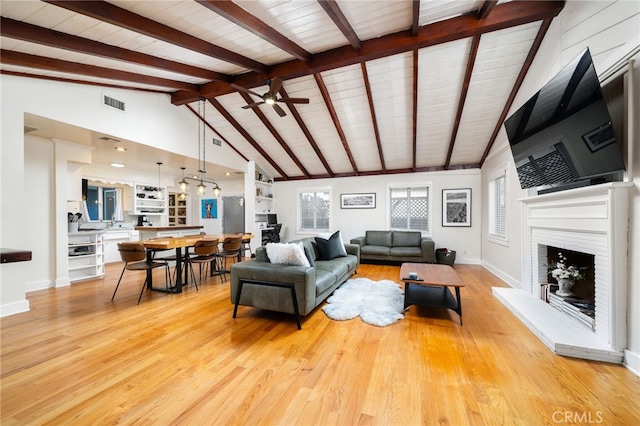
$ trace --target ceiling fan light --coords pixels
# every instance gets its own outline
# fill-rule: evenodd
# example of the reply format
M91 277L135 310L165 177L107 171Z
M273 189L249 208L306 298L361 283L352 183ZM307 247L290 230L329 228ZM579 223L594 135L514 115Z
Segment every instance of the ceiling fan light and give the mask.
M265 100L265 102L266 104L271 105L275 104L275 100L273 98L269 97Z

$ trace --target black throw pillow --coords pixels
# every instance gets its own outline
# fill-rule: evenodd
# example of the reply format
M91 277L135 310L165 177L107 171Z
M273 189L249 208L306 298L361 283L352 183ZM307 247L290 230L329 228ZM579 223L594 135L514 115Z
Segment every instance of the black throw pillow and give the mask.
M344 247L341 240L339 231L336 231L329 239L325 239L320 237L314 237L318 248L319 256L319 260L330 260L338 257L342 257L346 256Z
M310 266L315 268L316 267L315 262L309 250L306 245L303 244L305 255L307 258L310 264Z

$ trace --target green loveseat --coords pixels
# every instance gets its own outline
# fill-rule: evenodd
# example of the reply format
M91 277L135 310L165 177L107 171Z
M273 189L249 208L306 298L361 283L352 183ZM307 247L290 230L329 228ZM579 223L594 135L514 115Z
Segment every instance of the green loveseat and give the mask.
M351 244L344 244L347 256L326 260L320 260L317 245L314 238L300 239L316 266L298 266L270 263L265 246L256 249L256 259L235 263L231 266L230 303L278 312L295 314L300 329L300 316L308 315L337 288L355 273L359 262L359 246ZM242 289L240 299L236 299L240 288ZM234 309L234 318L237 311L237 305Z
M420 231L387 231L367 230L364 236L359 237L349 240L353 244L357 244L360 248L360 254L361 260L424 263L435 263L435 246L433 240L427 237L423 237Z

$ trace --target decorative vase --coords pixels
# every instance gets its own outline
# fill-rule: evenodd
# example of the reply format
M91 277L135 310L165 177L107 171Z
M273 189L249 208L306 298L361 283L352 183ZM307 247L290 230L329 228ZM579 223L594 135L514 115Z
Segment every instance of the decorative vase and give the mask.
M575 284L575 281L570 279L557 279L559 287L558 291L556 291L556 295L566 297L571 296L574 294L570 291L571 287Z

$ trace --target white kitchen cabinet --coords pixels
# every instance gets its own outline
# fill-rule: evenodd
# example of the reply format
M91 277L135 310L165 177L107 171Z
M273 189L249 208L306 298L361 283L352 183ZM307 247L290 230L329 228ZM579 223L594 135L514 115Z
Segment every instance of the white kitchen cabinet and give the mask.
M118 248L118 243L137 241L139 240L139 231L122 229L124 230L111 230L104 233L104 253L105 263L121 262L121 257Z
M104 248L103 231L81 231L74 233L68 233L68 264L69 280L72 282L97 277L104 276Z

